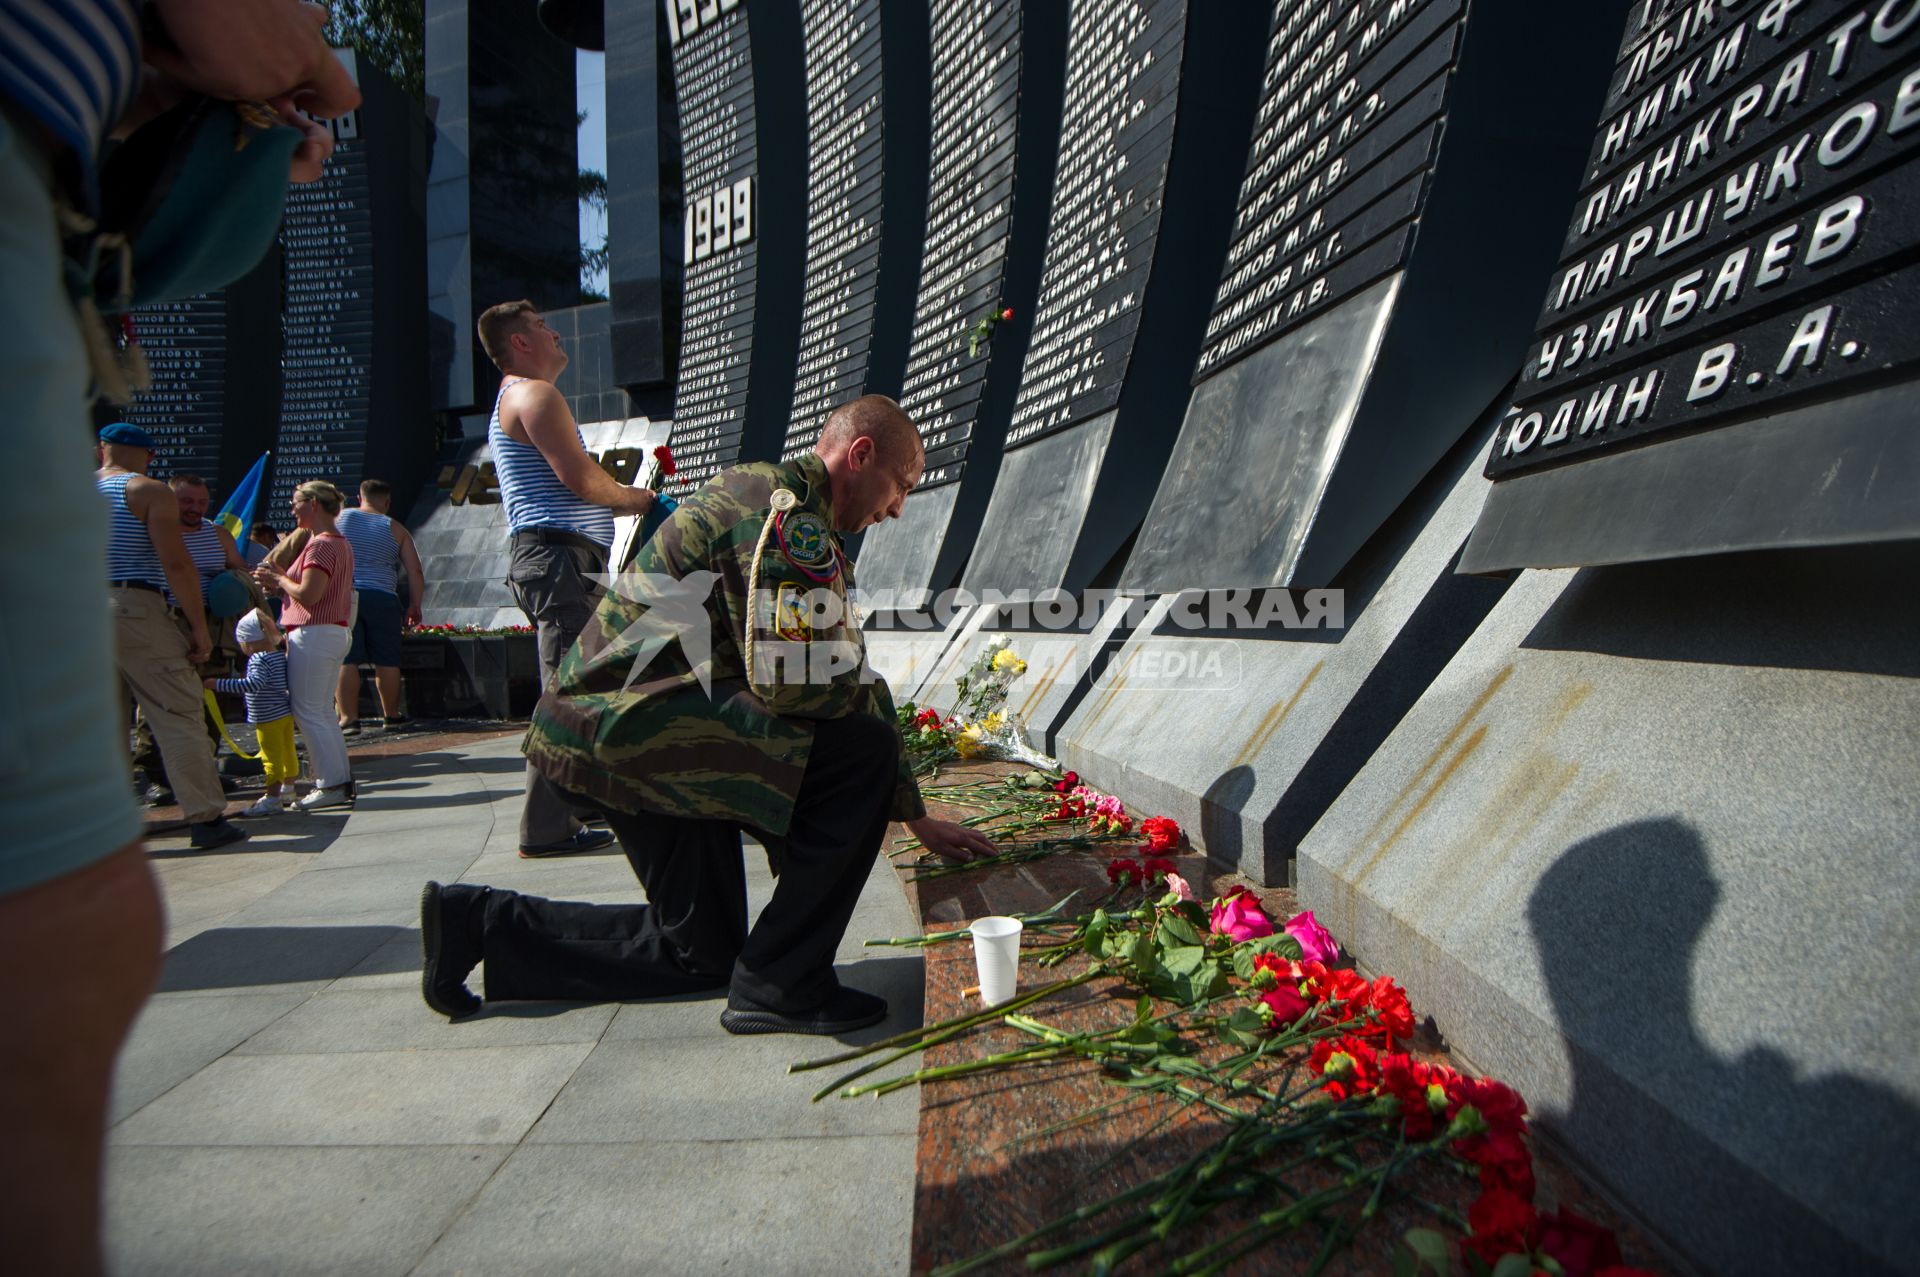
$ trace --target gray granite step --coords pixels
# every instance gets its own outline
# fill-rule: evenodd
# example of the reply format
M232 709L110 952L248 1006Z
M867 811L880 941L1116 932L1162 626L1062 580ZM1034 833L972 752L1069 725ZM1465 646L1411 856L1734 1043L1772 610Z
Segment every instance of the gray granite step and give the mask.
M452 1025L420 1002L417 896L424 879L483 881L558 898L622 901L645 898L618 853L529 862L516 857L521 788L516 737L394 758L355 760L363 794L350 815L279 816L251 823L252 840L208 857L187 853L184 835L154 839L154 860L173 916L166 969L121 1058L114 1099L107 1185L107 1242L114 1271L125 1274L266 1271L285 1273L901 1272L907 1268L918 1104L912 1090L877 1102L811 1104L809 1076L788 1076L788 1062L821 1052L821 1039L732 1037L720 1029L715 997L620 1005L506 1004ZM848 1041L882 1036L920 1022L920 959L861 947L864 938L908 933L914 923L890 867L877 863L840 956L847 982L888 996L890 1020ZM757 911L772 891L763 855L748 846L749 904ZM806 1193L769 1194L769 1183L806 1186Z

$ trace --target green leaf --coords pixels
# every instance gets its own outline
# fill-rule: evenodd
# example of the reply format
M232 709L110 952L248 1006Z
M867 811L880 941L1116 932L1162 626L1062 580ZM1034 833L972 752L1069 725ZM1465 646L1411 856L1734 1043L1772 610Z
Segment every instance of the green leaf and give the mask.
M1254 954L1248 946L1237 946L1230 952L1234 973L1243 981L1252 981L1254 974Z
M1178 914L1169 912L1162 920L1160 928L1162 934L1181 945L1200 945L1202 941L1201 937L1190 923Z
M1228 1025L1237 1030L1250 1033L1260 1033L1265 1029L1266 1023L1254 1009L1243 1007L1233 1012L1228 1021Z
M1133 934L1130 958L1131 963L1143 978L1149 978L1161 968L1152 938L1146 931Z
M1416 1228L1410 1230L1403 1236L1402 1241L1407 1251L1416 1259L1416 1266L1409 1271L1417 1273L1429 1267L1440 1277L1451 1277L1451 1254L1449 1245L1443 1235L1432 1229ZM1396 1261L1396 1274L1400 1270Z
M1205 948L1199 945L1183 944L1166 946L1161 953L1161 963L1168 974L1176 977L1191 976L1199 972L1206 961L1207 956Z
M1086 927L1083 943L1086 952L1092 957L1099 958L1106 956L1104 946L1112 923L1104 909L1096 909Z
M1533 1267L1531 1256L1526 1254L1511 1253L1501 1257L1493 1268L1491 1277L1530 1277Z
M1298 941L1283 933L1275 934L1250 941L1241 947L1253 953L1271 952L1280 957L1295 961L1300 961L1302 954Z

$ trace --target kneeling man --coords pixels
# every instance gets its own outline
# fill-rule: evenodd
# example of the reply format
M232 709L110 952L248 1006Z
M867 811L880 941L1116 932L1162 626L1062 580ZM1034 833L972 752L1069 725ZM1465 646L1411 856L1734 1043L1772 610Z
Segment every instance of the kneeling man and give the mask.
M604 810L650 901L640 906L551 901L485 886L427 884L422 899L425 1001L453 1019L480 1009L464 980L482 960L490 1000L619 1000L728 988L722 1025L733 1033L841 1033L885 1018L885 1000L838 984L832 962L891 819L903 821L930 850L955 860L995 850L977 831L928 817L904 754L889 688L865 666L859 626L845 608L850 572L838 537L896 517L924 469L918 430L891 399L871 394L831 413L814 452L783 464L748 464L725 471L683 502L613 585L538 705L524 748L534 766L574 801ZM772 898L749 930L741 831L764 843L778 880Z

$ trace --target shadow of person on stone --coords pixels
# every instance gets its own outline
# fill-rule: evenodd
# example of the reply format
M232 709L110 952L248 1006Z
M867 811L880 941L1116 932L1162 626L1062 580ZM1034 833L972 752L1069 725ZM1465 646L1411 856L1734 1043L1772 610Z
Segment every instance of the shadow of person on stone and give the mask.
M1913 987L1895 979L1877 991L1872 969L1819 971L1814 957L1784 946L1739 972L1701 962L1723 895L1699 833L1679 819L1630 822L1572 845L1543 877L1528 902L1528 918L1571 1067L1571 1104L1567 1112L1536 1111L1535 1118L1706 1272L1718 1273L1911 1273L1920 1258L1920 1215L1913 1208L1920 1156L1920 1109L1877 1082L1804 1063L1833 1053L1820 1030L1884 1004L1891 1020L1906 1018ZM1745 949L1766 950L1752 937L1720 937Z

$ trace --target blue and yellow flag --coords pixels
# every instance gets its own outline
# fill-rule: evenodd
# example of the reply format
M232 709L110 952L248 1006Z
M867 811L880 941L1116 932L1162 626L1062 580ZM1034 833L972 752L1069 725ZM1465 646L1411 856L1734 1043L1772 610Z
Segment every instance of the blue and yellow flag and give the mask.
M244 545L248 530L254 520L267 461L271 453L262 454L225 503L213 521L227 529L238 544Z

